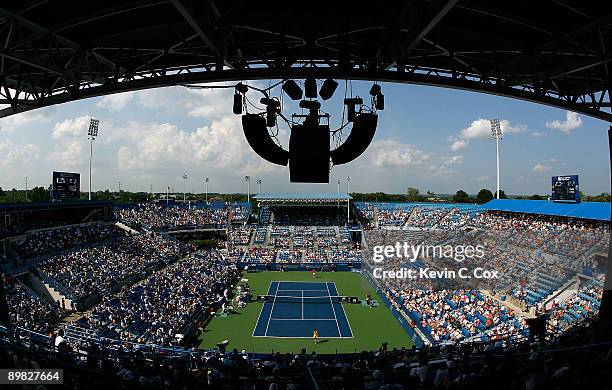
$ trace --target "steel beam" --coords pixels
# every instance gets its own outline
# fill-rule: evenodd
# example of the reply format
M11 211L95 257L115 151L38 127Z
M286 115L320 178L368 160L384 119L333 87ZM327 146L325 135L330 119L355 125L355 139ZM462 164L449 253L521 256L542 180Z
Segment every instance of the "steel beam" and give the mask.
M263 67L240 69L227 69L220 71L211 71L189 72L161 76L159 75L88 87L80 90L77 97L68 92L53 95L40 99L39 103L29 100L13 100L16 109L8 108L0 110L0 118L46 106L76 100L122 92L193 83L224 82L231 82L243 80L280 79L287 77L304 78L309 75L322 79L327 78L361 80L377 80L381 82L392 82L433 86L480 92L493 95L504 96L551 106L563 108L596 118L612 122L612 113L596 108L596 101L589 105L586 101L571 100L535 92L526 88L515 88L491 82L485 83L480 80L461 77L444 76L440 74L410 71L404 72L352 68L347 70L335 65L335 67L316 67L312 68L300 67L285 69ZM9 104L8 100L0 100L0 104ZM601 107L608 107L610 102L606 101Z

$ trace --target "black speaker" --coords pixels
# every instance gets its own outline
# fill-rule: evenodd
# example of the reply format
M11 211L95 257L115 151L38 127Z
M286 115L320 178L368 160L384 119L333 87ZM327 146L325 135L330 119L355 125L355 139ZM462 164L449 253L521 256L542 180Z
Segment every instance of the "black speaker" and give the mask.
M290 182L321 183L329 183L329 162L330 154L329 150L330 138L330 129L328 125L294 125L292 128L289 143L289 158Z
M334 165L338 165L347 163L353 160L362 154L367 148L372 141L377 127L377 115L370 113L362 113L355 118L351 132L345 142L336 149L331 152L331 159Z
M289 158L289 153L275 143L269 134L266 125L266 119L256 114L246 114L242 116L243 130L248 143L251 147L259 156L272 163L287 166Z

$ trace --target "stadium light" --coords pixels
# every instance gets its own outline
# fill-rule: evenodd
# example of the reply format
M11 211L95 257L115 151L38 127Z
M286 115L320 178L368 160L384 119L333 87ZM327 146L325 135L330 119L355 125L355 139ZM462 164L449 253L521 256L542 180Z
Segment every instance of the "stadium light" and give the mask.
M244 179L247 183L247 202L250 203L250 176L245 176Z
M261 187L262 181L261 179L257 179L258 189L258 193L261 193Z
M207 176L205 179L205 201L207 205L208 203L208 187L209 179Z
M500 171L499 148L499 142L502 138L502 132L500 123L500 119L495 118L490 120L491 130L492 135L496 142L496 163L497 175L496 194L496 198L500 200Z
M184 181L184 191L183 202L186 203L186 184L188 177L188 176L185 172L182 177Z
M99 120L92 118L91 117L88 132L88 138L90 141L90 150L89 173L89 193L88 198L91 202L92 184L92 166L93 146L93 142L98 135L99 127Z
M169 202L169 198L170 186L167 187L166 200L166 205L168 208Z
M347 226L350 222L350 208L349 199L348 195L350 194L350 176L347 176Z

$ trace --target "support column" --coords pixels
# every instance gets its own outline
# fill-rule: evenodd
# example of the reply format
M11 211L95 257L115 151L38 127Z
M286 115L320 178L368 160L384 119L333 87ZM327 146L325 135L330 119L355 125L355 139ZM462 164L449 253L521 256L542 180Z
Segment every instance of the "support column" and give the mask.
M604 288L600 310L600 322L603 323L612 321L612 234L608 244L608 258L606 278L605 277ZM611 172L610 187L612 190L612 126L610 126L608 133L610 165ZM611 229L612 227L612 222L608 224ZM611 211L611 221L612 219L612 209Z

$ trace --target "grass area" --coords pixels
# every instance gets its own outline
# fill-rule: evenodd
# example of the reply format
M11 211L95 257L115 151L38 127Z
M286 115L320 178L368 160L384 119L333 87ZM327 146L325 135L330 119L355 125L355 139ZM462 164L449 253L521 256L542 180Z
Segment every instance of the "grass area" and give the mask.
M376 349L384 342L388 342L390 348L411 347L414 343L383 303L378 307L372 308L356 304L343 304L354 337L341 339L323 339L321 343L315 345L312 339L288 339L269 337L251 337L263 304L255 301L249 304L243 309L236 309L237 313L224 317L214 317L199 338L201 348L209 349L216 347L217 343L225 339L229 340L228 350L234 348L262 353L281 352L299 353L302 348L319 353L345 353ZM335 282L339 295L358 296L361 300L369 293L381 303L380 298L360 274L352 272L318 273L315 280L310 272L275 272L244 273L243 278L247 279L254 296L266 294L271 281L302 281Z

